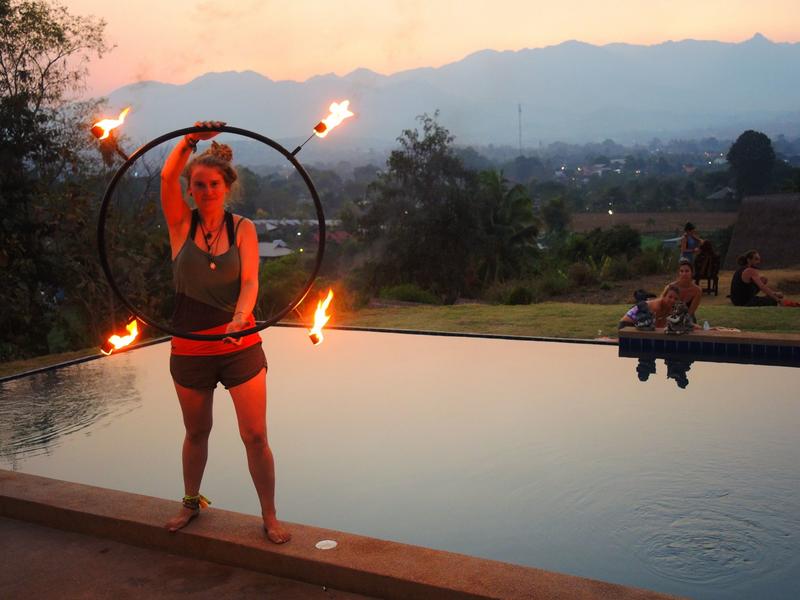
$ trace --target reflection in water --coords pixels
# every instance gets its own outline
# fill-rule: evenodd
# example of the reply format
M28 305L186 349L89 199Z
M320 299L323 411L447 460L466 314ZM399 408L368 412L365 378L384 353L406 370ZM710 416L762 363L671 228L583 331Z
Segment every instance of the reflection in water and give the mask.
M667 378L673 379L679 388L684 389L688 386L688 373L694 361L672 358L666 359L665 357L664 361L667 367Z
M134 385L137 373L133 370L116 370L113 377L109 377L102 358L66 369L51 370L34 376L13 380L0 385L0 458L15 470L20 458L48 454L69 436L85 429L98 426L102 420L116 418L136 408L142 403Z
M701 362L691 365L692 385L680 390L664 372L677 368L648 362L617 358L615 347L339 331L326 332L326 343L314 348L302 329L271 328L262 334L269 363L269 437L278 467L277 502L281 517L290 521L543 568L706 600L757 598L796 600L800 595L800 443L799 369ZM89 409L84 416L136 408L121 418L101 418L77 435L61 435L44 456L18 455L21 471L176 500L182 495L180 454L184 431L168 368L169 344L158 344L94 362L103 374L74 366L24 389L17 383L12 398L21 414L54 397L54 387L82 395L55 412ZM219 508L258 515L260 509L245 462L235 415L228 393L220 387L215 396L213 429L203 491ZM120 403L127 390L98 394L105 382L125 388L128 368L137 375L127 404ZM4 414L10 414L8 387L2 387ZM4 433L7 448L12 434Z
M694 361L674 358L665 358L664 360L667 370L666 375L668 379L674 380L677 386L682 389L687 388L689 382L688 377L688 373ZM656 374L657 370L655 358L639 358L636 368L637 376L640 382L645 382L649 380L650 376Z

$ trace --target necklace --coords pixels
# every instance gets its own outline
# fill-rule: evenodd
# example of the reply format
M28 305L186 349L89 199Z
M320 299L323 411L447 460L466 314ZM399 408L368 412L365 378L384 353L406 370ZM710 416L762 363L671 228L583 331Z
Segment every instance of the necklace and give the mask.
M212 232L207 231L204 226L202 220L199 220L200 227L204 235L204 239L207 249L206 253L209 263L209 267L212 271L216 269L216 264L214 260L216 246L225 225L225 220L224 217L216 231L216 234L212 240Z

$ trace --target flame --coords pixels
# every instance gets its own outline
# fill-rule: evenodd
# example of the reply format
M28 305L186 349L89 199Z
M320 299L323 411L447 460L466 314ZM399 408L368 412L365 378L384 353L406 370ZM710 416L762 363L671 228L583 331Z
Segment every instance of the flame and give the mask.
M316 125L314 128L315 133L319 138L325 138L328 132L340 124L345 119L355 115L349 109L349 100L345 100L340 103L333 102L329 107L330 114Z
M332 289L329 289L326 299L318 301L317 309L316 309L314 317L314 325L309 331L309 337L315 346L319 344L324 340L322 330L329 320L331 316L330 314L325 314L334 296Z
M138 326L138 321L134 318L126 327L129 335L121 336L115 334L109 337L106 343L101 348L101 352L105 355L110 355L114 350L118 350L131 344L135 340L139 333Z
M112 130L123 124L126 116L131 107L127 107L121 111L117 119L104 119L96 123L92 127L92 132L99 140L103 140L109 137Z

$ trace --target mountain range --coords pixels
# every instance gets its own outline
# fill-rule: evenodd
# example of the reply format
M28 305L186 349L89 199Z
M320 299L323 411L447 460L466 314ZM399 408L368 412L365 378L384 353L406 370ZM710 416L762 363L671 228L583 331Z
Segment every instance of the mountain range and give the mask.
M553 141L586 142L610 138L623 143L646 142L655 137L668 138L735 137L745 129L758 129L770 134L799 135L800 127L800 43L776 43L759 34L741 43L687 40L647 46L617 43L599 46L573 41L542 48L507 51L484 50L438 68L419 68L385 76L363 68L342 76L330 74L316 76L302 82L273 80L252 71L208 73L182 85L143 81L117 89L108 96L109 108L133 107L124 131L133 142L142 142L200 119L214 119L257 132L280 141L290 149L304 139L334 100L349 99L356 116L324 140L314 140L303 152L313 158L329 158L337 152L383 153L405 129L416 127L415 116L440 110L439 121L455 135L457 143L477 145L517 145L521 122L522 146L529 148Z

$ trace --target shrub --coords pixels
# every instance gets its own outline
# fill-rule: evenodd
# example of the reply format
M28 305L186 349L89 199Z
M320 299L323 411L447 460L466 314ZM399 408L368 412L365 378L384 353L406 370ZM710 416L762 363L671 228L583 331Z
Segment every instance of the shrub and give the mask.
M660 248L648 248L642 252L639 256L634 257L629 263L630 269L635 275L652 275L665 272L666 263L664 253Z
M563 273L559 271L549 271L544 273L535 281L535 285L533 289L534 298L539 297L550 297L559 295L569 290L569 281Z
M603 261L600 275L602 279L617 281L631 278L632 275L630 265L628 260L622 256L616 258L606 257Z
M533 300L533 293L529 288L521 285L518 285L512 289L508 296L507 304L512 305L525 305L530 304Z
M608 282L604 281L600 284L600 289L607 291L611 289L612 289L612 285Z
M575 262L568 268L567 275L570 283L574 286L579 287L583 287L596 284L598 280L597 274L591 266L583 262Z
M380 290L379 297L383 299L428 304L442 304L441 299L432 293L419 287L415 284L407 283L388 287L385 287Z

